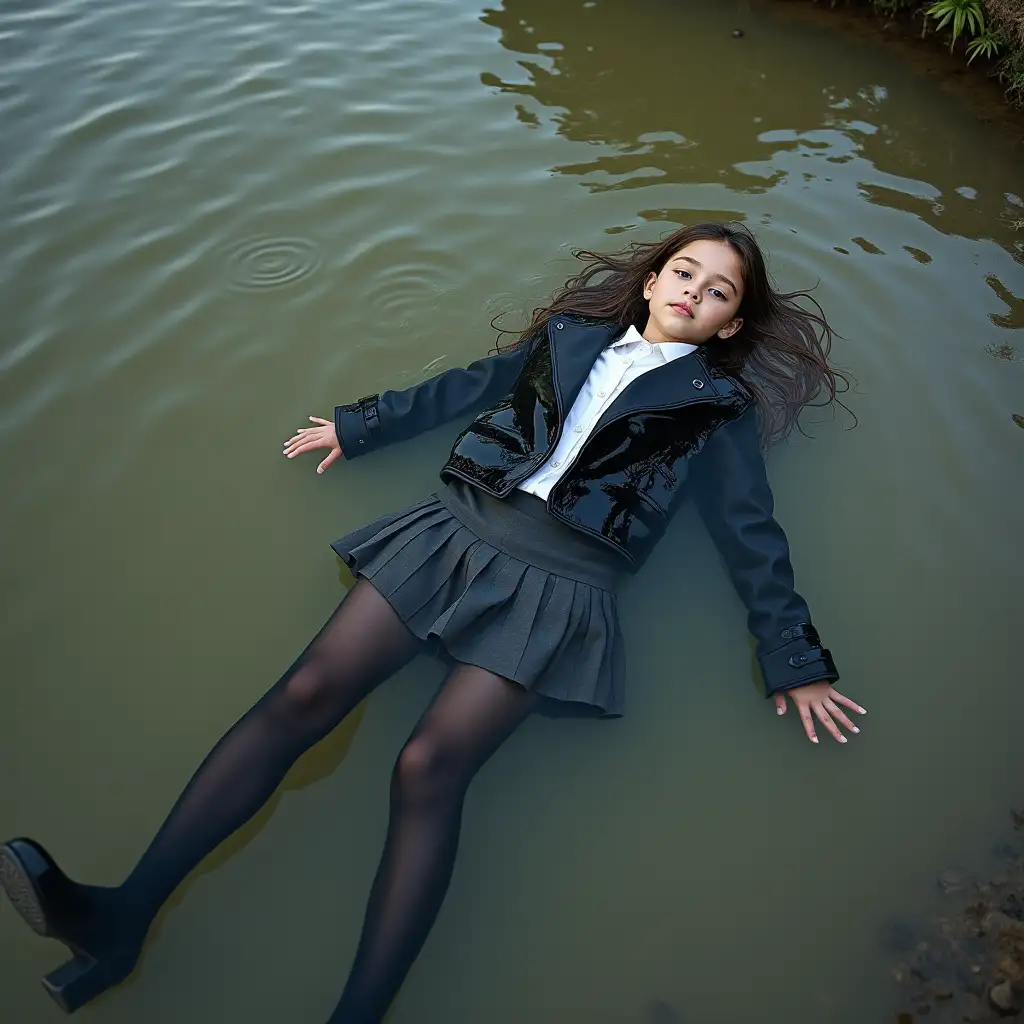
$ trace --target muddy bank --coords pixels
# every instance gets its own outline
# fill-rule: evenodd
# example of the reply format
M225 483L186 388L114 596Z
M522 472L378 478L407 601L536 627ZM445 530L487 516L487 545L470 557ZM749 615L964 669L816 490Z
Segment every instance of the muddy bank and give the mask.
M937 880L944 906L933 920L914 924L893 919L887 926L884 940L894 955L892 974L899 991L898 1004L892 1019L898 1024L919 1022L996 1022L1023 1016L1024 1008L1024 808L1011 812L1011 826L995 847L992 871L973 878L955 869L944 871Z
M948 39L931 31L922 39L920 17L903 11L889 16L881 15L870 2L831 5L814 0L770 0L773 6L782 17L826 27L844 34L853 40L883 47L914 68L917 72L934 80L941 89L969 109L982 121L1001 125L1024 144L1024 107L1011 101L1002 84L993 74L996 62L979 58L969 65L961 44L950 53Z

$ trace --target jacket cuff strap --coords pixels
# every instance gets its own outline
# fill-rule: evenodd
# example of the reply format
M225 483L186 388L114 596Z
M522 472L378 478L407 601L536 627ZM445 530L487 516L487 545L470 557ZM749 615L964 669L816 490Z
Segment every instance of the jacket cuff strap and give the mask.
M356 403L337 406L335 410L335 431L344 456L347 460L357 457L380 445L382 437L378 406L379 394L363 397Z
M818 681L836 682L840 677L830 651L822 646L818 634L810 623L802 623L780 631L779 638L785 642L773 650L759 655L759 662L765 685L766 696Z

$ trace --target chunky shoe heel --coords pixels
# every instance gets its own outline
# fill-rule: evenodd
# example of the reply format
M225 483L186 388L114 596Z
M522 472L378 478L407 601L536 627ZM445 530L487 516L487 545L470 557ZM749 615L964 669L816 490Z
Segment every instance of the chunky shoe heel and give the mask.
M132 954L110 955L98 961L87 954L79 953L75 957L42 978L42 984L46 991L66 1013L72 1013L107 990L123 981L131 974L137 958Z
M141 942L137 945L123 944L91 951L84 949L67 934L69 919L69 902L73 902L75 887L44 848L33 840L18 837L0 845L0 886L22 918L39 935L59 940L71 950L73 958L43 978L42 983L47 992L69 1014L132 974L141 949Z

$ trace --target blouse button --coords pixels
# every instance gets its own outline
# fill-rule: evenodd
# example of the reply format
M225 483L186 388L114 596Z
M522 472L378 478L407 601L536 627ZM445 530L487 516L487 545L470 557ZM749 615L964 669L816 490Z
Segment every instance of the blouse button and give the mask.
M573 430L577 433L582 433L583 429L582 426L576 426Z
M555 325L557 329L563 329L563 325L564 326L562 322L556 322L556 325Z
M552 461L551 465L553 468L557 468L561 465L561 461Z
M597 393L600 398L606 397L607 392L602 390Z
M698 389L702 389L704 387L704 383L701 379L696 379L692 381L693 386Z

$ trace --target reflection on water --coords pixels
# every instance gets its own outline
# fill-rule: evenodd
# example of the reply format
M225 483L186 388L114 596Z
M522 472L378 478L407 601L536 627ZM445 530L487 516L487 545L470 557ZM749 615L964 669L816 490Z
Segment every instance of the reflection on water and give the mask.
M809 432L770 457L780 516L792 537L797 575L852 693L872 710L863 734L845 750L812 749L755 694L742 612L695 517L686 513L622 600L630 673L628 717L617 723L531 720L473 786L457 875L441 918L390 1019L402 1022L850 1022L885 1019L893 1000L884 935L932 909L932 877L951 864L983 865L992 824L1020 794L1022 700L1013 621L1024 580L1020 559L1024 287L1024 205L1016 144L884 51L777 17L777 4L512 0L485 10L466 2L245 3L19 0L0 9L0 116L7 157L0 169L0 471L4 485L0 634L7 682L0 731L0 834L37 834L78 874L103 883L122 877L209 746L286 666L344 592L328 540L431 489L453 435L443 430L318 476L279 457L279 443L311 413L469 361L492 345L491 316L510 327L569 271L568 247L614 247L696 217L740 217L762 234L783 287L812 287L844 339L835 354L858 377L857 430L808 417ZM196 871L164 918L137 979L81 1015L96 1022L320 1021L337 998L385 828L389 766L442 672L425 660L409 667L297 767L275 802ZM0 909L0 1020L41 1024L54 1014L34 982L59 956Z

